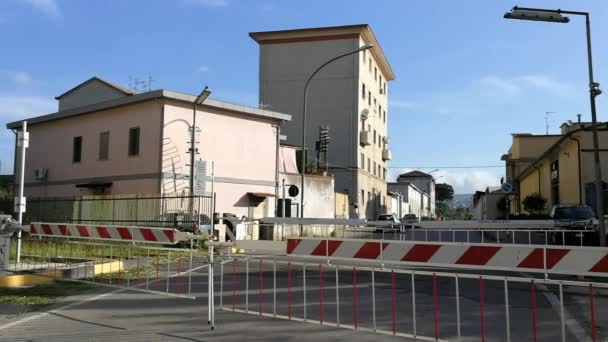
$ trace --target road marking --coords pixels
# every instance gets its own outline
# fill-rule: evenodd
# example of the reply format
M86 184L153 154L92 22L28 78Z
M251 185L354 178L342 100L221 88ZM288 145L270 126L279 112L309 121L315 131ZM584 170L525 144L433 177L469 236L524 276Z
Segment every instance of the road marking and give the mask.
M124 291L129 290L125 288L126 289L119 289L92 297L87 298L77 302L71 303L55 309L45 312L40 313L30 316L21 319L13 322L10 322L0 326L0 331L31 321L37 319L47 316L50 314L57 313L64 310L89 302L101 299L108 296Z
M570 332L575 336L578 341L589 341L590 339L589 335L585 331L580 324L568 310L564 304L564 319L567 327ZM560 315L560 304L559 300L555 294L547 288L544 284L540 283L534 283L542 292L545 297L549 302L553 310Z
M125 291L135 291L139 290L135 287L131 288L121 288L110 292L97 295L92 297L86 298L80 301L68 304L52 310L36 314L31 316L25 317L19 320L0 325L0 331L34 320L47 316L51 314L56 314L67 309L78 306L85 303L95 301L111 295L113 295ZM181 275L186 273L195 271L199 269L207 267L209 265L204 265L200 266L178 273ZM171 278L175 277L179 274L174 274L168 277ZM100 284L100 286L104 286L104 284Z

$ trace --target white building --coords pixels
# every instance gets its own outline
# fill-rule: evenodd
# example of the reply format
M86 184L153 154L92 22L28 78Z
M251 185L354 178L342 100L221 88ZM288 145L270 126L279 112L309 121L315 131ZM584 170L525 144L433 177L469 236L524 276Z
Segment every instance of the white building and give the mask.
M435 185L436 185L434 177L432 175L416 170L399 175L396 183L410 183L416 186L420 190L425 193L428 194L428 198L423 209L424 216L430 217L435 216L436 211L435 198Z
M415 214L419 218L426 216L428 216L428 211L425 210L425 204L428 204L429 200L429 195L417 188L414 184L407 182L403 182L399 183L393 182L387 184L388 190L389 192L401 197L401 213L398 214L400 218L407 214ZM395 213L394 209L391 210Z
M309 87L307 106L306 146L311 157L313 156L320 126L329 126L331 139L328 154L329 169L335 178L335 192L349 194L349 202L358 204L358 211L351 205L351 217L374 218L386 208L387 192L386 183L387 161L391 159L387 136L388 110L387 85L395 76L368 24L346 26L249 33L259 45L260 56L259 69L259 99L261 105L274 111L281 111L293 114L292 120L282 127L282 132L287 135L287 145L301 145L304 84L316 68L332 58L355 50L366 44L374 44L372 49L345 57L333 62L316 75ZM313 204L304 196L304 207Z
M501 199L505 200L505 193L502 192L499 187L489 187L484 191L477 191L474 195L473 211L472 214L474 220L493 220L505 217L505 209L500 207Z

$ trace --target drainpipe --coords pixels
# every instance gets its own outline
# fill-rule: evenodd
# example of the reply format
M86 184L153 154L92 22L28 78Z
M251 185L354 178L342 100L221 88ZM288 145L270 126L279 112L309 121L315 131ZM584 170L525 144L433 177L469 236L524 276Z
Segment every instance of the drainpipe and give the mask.
M280 122L276 127L276 144L275 167L275 217L279 216L278 208L279 190L279 164L280 142Z
M578 171L579 197L579 204L583 204L582 197L582 186L581 165L581 153L580 140L579 140L568 135L568 138L577 142L577 150L578 158L577 156L578 164ZM579 115L579 122L580 120L580 113Z

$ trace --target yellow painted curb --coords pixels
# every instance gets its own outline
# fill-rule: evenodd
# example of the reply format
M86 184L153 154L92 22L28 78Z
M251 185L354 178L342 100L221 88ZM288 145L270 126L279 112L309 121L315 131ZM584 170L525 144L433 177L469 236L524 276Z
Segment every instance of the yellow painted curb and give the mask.
M96 275L108 273L113 273L121 271L124 269L124 265L122 261L115 261L111 262L108 262L95 264L94 267L94 274Z
M26 274L28 275L12 275L0 276L0 287L12 288L37 285L48 284L52 283L54 280L53 275L49 276Z

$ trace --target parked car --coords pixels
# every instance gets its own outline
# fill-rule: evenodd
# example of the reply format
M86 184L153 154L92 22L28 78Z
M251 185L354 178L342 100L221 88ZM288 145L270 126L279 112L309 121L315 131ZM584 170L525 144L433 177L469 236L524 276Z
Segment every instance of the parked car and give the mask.
M579 245L582 237L584 244L593 244L597 242L597 232L599 223L592 208L586 205L572 204L561 204L553 206L550 216L554 221L556 230L551 236L551 242L558 244L566 243ZM572 233L568 233L567 230L589 230L589 233L584 232Z
M395 214L382 214L384 215L379 215L377 221L386 221L395 224L401 224L401 221L397 218Z
M415 224L419 222L419 218L414 214L407 214L403 216L402 222L407 225L410 225Z

